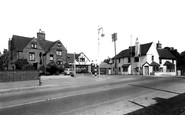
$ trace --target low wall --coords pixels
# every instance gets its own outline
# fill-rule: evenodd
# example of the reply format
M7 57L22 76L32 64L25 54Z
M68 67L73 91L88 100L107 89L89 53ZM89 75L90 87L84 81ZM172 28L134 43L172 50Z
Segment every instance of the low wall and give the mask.
M155 72L155 74L153 75L158 76L176 76L176 72Z
M0 71L0 82L5 82L16 81L20 81L33 80L37 80L39 77L39 72L36 70L32 70L34 71Z

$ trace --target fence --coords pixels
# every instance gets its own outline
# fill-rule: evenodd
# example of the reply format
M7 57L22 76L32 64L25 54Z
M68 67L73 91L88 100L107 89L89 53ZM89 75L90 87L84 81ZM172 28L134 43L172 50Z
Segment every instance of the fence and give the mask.
M19 81L34 80L38 80L39 78L39 72L37 70L27 71L19 71L15 70L17 71L9 70L7 71L0 71L0 82L8 82L13 81L11 82L15 81Z

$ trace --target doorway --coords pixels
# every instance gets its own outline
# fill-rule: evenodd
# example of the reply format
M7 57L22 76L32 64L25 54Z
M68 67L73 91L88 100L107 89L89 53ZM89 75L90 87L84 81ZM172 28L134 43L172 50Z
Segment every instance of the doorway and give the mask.
M149 66L145 66L145 75L149 75Z

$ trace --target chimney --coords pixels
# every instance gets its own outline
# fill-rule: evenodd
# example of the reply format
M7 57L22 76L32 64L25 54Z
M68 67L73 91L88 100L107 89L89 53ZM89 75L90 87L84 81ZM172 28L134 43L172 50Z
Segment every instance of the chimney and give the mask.
M156 44L157 49L161 49L162 48L162 44L158 41L157 46Z
M9 51L7 49L4 49L3 54L5 54Z
M39 28L39 32L37 32L37 39L41 40L45 40L45 32L40 29Z
M140 54L140 44L138 40L138 38L136 38L135 49L135 56L139 56Z

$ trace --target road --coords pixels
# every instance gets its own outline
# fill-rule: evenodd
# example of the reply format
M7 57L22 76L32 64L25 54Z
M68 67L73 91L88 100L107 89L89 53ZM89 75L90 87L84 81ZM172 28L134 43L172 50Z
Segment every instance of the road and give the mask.
M82 114L93 114L92 111L104 111L106 115L106 107L113 107L110 105L115 105L116 103L123 102L129 103L134 106L137 106L136 109L142 108L144 99L142 101L136 99L143 96L151 99L146 100L145 106L153 99L162 96L168 98L178 95L185 92L184 83L185 79L181 78L163 78L141 77L139 78L130 79L126 80L121 80L124 78L120 78L115 82L107 82L91 85L75 87L65 88L60 87L60 86L52 88L34 90L32 91L27 91L4 94L0 95L0 104L1 108L0 111L0 115L73 115L81 113ZM143 103L137 103L141 101ZM129 110L132 111L134 110Z

